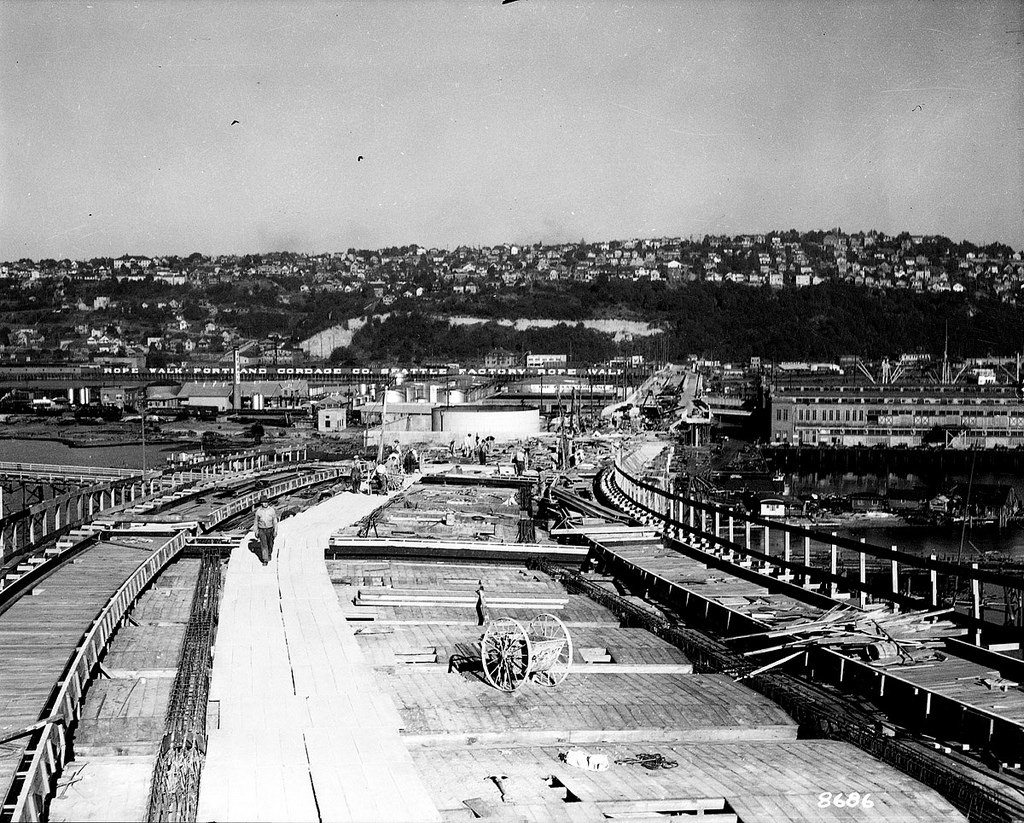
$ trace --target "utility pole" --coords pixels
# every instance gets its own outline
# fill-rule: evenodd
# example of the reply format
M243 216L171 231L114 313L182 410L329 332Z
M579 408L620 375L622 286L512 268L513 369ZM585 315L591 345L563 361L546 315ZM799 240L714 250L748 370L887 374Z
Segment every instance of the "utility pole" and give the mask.
M147 468L146 453L145 424L145 388L142 388L143 394L142 394L139 402L141 422L142 454L142 470L144 481Z
M383 388L381 416L381 425L377 456L377 464L383 463L384 444L386 421L387 391L390 387L400 385L403 381L403 375L399 373L385 381Z

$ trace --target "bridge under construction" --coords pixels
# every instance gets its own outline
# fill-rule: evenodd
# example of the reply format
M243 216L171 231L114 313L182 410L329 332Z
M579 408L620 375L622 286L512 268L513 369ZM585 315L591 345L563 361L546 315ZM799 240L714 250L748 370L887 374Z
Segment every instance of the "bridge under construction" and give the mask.
M652 466L670 444L663 440L614 441L603 466L515 476L509 466L432 465L383 498L348 492L347 465L309 463L301 449L247 452L148 475L65 475L67 490L6 516L0 613L0 817L4 820L455 820L485 817L570 821L695 815L710 821L1023 820L1024 703L1010 626L984 621L978 607L947 608L949 592L1021 585L991 572L946 566L854 545L673 494ZM507 627L532 625L541 611L557 617L570 641L555 678L536 679L535 649ZM250 549L253 505L265 494L285 517L271 568L263 568ZM502 625L503 656L514 690L495 689L484 648ZM0 467L14 479L61 478L60 469Z

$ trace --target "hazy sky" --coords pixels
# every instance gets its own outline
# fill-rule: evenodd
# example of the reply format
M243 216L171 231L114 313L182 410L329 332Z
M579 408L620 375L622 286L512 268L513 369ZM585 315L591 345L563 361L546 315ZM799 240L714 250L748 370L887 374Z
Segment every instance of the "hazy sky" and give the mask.
M452 245L752 232L777 228L906 231L1024 247L1024 3L1018 2L656 2L404 2L36 2L0 1L0 258L328 250L403 244Z

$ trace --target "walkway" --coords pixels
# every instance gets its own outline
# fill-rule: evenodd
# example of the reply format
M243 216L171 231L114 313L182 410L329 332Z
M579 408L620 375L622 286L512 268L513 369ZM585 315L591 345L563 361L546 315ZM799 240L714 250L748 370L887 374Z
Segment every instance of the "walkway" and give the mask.
M383 502L382 498L343 493L281 523L274 561L265 569L243 545L230 558L221 609L212 683L209 747L200 790L198 821L313 821L440 820L440 816L424 788L399 733L400 717L390 698L382 694L344 616L325 566L324 551L332 532L355 521Z

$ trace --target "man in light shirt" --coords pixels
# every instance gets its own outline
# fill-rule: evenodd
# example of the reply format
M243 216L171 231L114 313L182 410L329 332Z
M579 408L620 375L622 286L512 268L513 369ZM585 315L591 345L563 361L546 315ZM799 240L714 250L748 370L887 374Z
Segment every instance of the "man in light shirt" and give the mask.
M278 529L278 516L276 511L270 503L268 497L264 496L255 512L255 521L254 526L260 545L260 558L263 565L268 565L271 559L274 543Z

